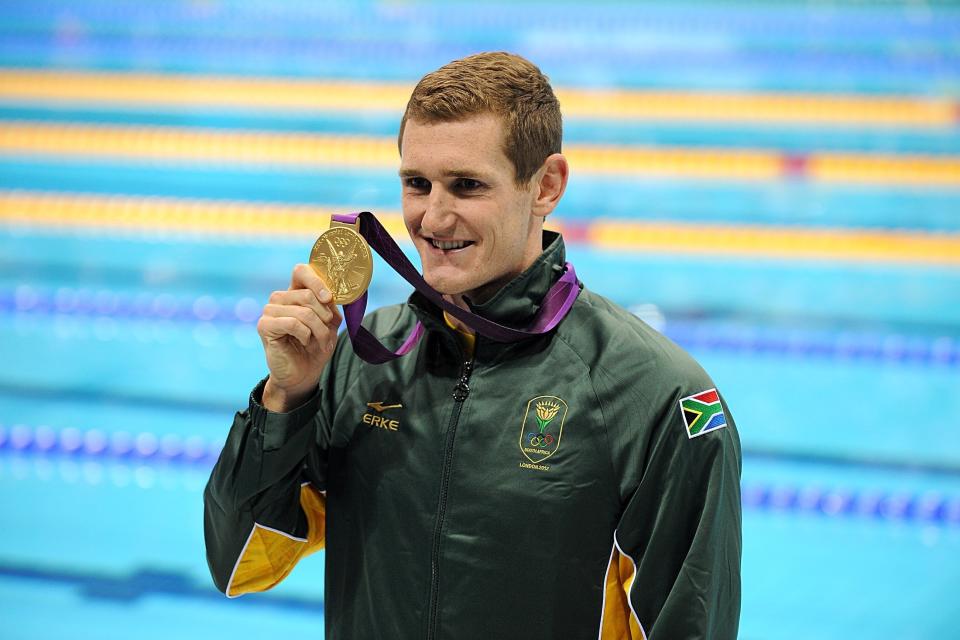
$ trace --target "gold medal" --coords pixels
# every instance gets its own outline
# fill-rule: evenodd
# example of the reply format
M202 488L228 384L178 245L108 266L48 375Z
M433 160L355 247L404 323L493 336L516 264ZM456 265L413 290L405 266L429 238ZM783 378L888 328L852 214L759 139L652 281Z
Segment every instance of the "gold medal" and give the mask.
M349 304L362 296L367 289L371 280L373 267L371 252L367 242L356 230L354 226L338 222L331 222L331 228L321 234L312 248L309 263L324 281L333 295L335 303L341 305Z

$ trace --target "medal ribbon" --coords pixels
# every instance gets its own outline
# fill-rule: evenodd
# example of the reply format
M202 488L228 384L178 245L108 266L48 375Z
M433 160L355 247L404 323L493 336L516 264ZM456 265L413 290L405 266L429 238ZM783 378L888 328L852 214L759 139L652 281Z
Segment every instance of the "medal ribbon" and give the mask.
M359 232L374 250L402 277L429 300L480 334L497 342L514 342L549 332L566 316L580 292L580 286L573 265L567 261L564 274L548 291L539 310L530 326L526 330L514 329L477 315L450 302L428 284L385 229L370 211L347 214L333 214L333 221L354 225L359 220ZM424 332L423 324L419 322L397 351L388 350L377 338L360 324L365 314L367 295L366 291L359 299L343 307L348 333L358 356L371 364L381 364L406 354L415 346Z

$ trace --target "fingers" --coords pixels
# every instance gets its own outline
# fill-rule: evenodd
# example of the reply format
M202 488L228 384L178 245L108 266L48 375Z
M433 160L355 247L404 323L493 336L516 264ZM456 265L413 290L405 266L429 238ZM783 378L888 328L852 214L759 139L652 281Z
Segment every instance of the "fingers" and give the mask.
M308 291L312 292L317 302L329 311L330 316L325 312L318 312L321 318L326 322L339 326L342 318L333 296L323 279L319 276L316 270L309 264L297 264L292 272L290 291ZM297 304L308 303L314 306L313 301L303 293L304 297L293 297L276 300L276 302L286 304Z
M279 339L285 336L291 336L301 343L302 346L306 348L310 344L312 333L308 326L296 318L291 316L278 317L263 315L258 322L257 326L257 330L261 337L266 341Z
M293 271L291 281L290 290L307 289L314 293L318 301L324 304L333 302L333 296L326 284L310 264L297 264Z
M307 328L307 341L311 336L316 339L319 344L325 347L336 337L336 328L332 327L318 316L314 309L307 306L268 304L264 308L264 317L279 318L293 318L301 325ZM304 331L298 327L296 336L299 340ZM302 341L305 347L308 344Z
M312 310L323 322L333 326L339 326L340 314L335 304L331 302L324 304L319 301L313 290L303 289L283 291L274 291L268 299L268 304L291 306L301 306Z
M310 346L311 340L316 340L316 345L326 351L332 350L336 341L336 331L342 321L342 317L330 291L310 265L298 264L293 271L290 288L285 291L276 291L271 294L257 326L258 332L264 339L274 340L286 336L292 336L306 348Z

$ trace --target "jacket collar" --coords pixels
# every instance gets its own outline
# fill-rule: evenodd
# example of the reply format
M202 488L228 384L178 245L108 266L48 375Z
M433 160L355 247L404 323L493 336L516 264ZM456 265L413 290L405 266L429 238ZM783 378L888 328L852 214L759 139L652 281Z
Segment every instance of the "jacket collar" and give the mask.
M487 301L481 304L475 304L466 299L471 311L486 318L514 328L523 328L529 325L538 311L545 295L563 272L565 263L565 248L563 240L558 232L543 230L543 251L536 261L522 273L505 285ZM443 321L440 309L417 292L413 292L409 301L422 315L426 315L443 325Z

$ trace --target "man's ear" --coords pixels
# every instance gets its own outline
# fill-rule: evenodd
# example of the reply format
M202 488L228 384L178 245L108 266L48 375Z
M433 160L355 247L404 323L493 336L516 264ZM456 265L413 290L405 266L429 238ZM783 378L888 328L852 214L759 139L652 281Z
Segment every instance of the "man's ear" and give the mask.
M552 212L559 202L566 188L569 171L569 167L566 159L561 153L556 153L549 156L535 175L533 189L534 200L532 210L533 215L544 218Z

